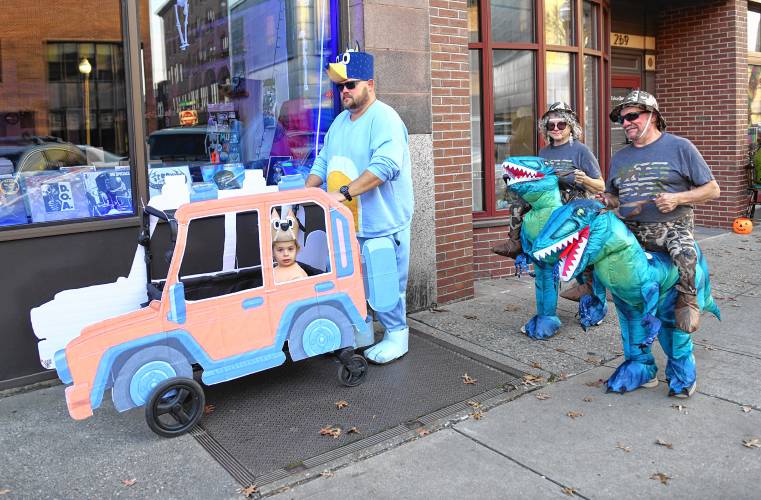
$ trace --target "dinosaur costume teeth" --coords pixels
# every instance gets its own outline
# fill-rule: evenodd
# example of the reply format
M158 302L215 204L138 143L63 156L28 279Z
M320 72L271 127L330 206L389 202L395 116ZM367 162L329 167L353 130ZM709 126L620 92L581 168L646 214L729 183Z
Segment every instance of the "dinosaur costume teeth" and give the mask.
M514 163L508 161L503 163L503 170L504 174L503 176L508 186L510 186L516 183L525 182L529 182L544 178L544 174L536 170Z
M589 238L589 228L588 226L575 233L546 248L535 251L533 256L538 260L546 260L547 257L557 252L561 252L559 256L560 268L560 279L566 282L571 280L574 277Z

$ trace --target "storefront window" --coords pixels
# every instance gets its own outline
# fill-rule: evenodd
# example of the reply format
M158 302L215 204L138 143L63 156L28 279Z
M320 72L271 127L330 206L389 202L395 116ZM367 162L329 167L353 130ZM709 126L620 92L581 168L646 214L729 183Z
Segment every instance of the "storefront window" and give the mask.
M575 62L573 54L558 52L546 52L546 73L547 103L551 103L561 101L569 103L573 106L575 101L573 97L575 93L573 88L575 80L574 74Z
M534 53L530 51L497 50L493 51L494 68L493 76L494 134L494 150L495 170L494 181L496 210L506 208L505 191L501 164L509 156L531 155L535 153L536 117L534 112L535 92Z
M599 49L598 34L598 15L599 7L595 4L585 1L583 5L583 25L584 47L592 49Z
M470 40L471 62L471 99L473 194L474 219L501 219L506 216L505 193L501 164L508 156L535 155L543 144L537 129L537 120L551 102L564 101L575 107L585 129L584 141L594 153L606 150L605 131L600 124L600 107L605 95L605 85L601 85L601 72L606 70L608 44L604 43L607 21L606 3L601 0L492 0L488 2L469 0L471 33L478 28L475 20L480 18L483 25L491 28L491 33ZM534 29L542 35L535 38ZM544 14L537 17L536 11Z
M483 210L484 202L484 182L482 160L482 134L481 83L480 78L481 72L480 55L480 51L476 50L470 50L470 99L471 105L470 109L471 123L471 161L472 173L473 211Z
M490 4L491 8L491 30L492 39L496 42L534 42L534 0L491 0Z
M480 28L479 1L477 0L468 0L468 19L469 41L472 42L476 42L480 41Z
M150 22L144 28L144 38L151 39L143 58L146 75L146 120L149 161L149 183L152 190L160 189L164 174L181 172L192 182L191 197L197 187L224 189L216 177L220 170L231 171L236 179L248 177L247 170L259 170L271 184L283 173L307 173L336 111L334 89L323 68L335 58L337 48L334 23L338 0L210 0L201 4L163 0L143 0L150 9ZM232 187L240 187L237 180Z
M574 27L573 2L570 0L544 0L545 34L545 40L548 45L574 45Z
M32 224L130 216L134 214L134 170L130 167L122 24L119 0L102 0L97 3L97 23L81 23L93 15L93 3L61 4L32 0L7 0L3 5L3 25L12 26L16 35L3 39L0 69L0 211L0 229L28 226ZM26 17L29 11L46 12L44 16Z
M592 56L584 56L584 135L583 140L589 149L599 158L598 138L599 91L598 93L599 71L599 58Z

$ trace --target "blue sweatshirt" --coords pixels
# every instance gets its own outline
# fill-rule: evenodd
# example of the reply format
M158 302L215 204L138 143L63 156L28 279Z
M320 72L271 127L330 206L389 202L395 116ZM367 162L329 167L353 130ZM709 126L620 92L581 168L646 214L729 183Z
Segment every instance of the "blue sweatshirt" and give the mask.
M381 185L353 198L347 205L353 211L358 237L369 238L393 234L409 226L413 212L414 203L407 129L398 114L389 106L376 100L357 121L351 121L349 112L345 110L332 123L325 138L323 147L315 161L310 173L327 182L328 191L336 191L342 186L348 184L367 170L383 181Z

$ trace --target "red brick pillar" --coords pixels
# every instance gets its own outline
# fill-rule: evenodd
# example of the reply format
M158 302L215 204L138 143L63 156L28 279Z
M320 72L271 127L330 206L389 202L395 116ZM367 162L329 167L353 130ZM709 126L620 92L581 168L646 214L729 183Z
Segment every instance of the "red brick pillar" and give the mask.
M703 2L663 2L657 37L657 61L656 96L670 132L687 138L695 144L711 168L722 190L720 198L696 207L696 223L707 226L729 227L734 219L747 207L747 134L748 112L747 93L748 77L747 54L747 0L711 0Z
M436 266L437 303L443 303L473 297L473 284L472 178L470 152L470 85L468 43L468 21L467 0L429 0L430 22L431 84L435 215Z

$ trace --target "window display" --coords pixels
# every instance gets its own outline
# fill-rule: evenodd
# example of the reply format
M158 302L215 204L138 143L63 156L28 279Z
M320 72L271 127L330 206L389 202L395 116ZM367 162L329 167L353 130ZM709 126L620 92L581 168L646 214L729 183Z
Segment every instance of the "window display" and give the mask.
M146 121L150 168L186 167L194 185L204 183L219 190L236 189L243 177L241 170L259 169L270 186L276 184L282 175L307 172L338 108L333 89L323 70L336 52L337 0L213 0L202 3L191 0L143 0L150 13L150 22L143 26L143 38L150 38L150 51L143 54L146 71Z

